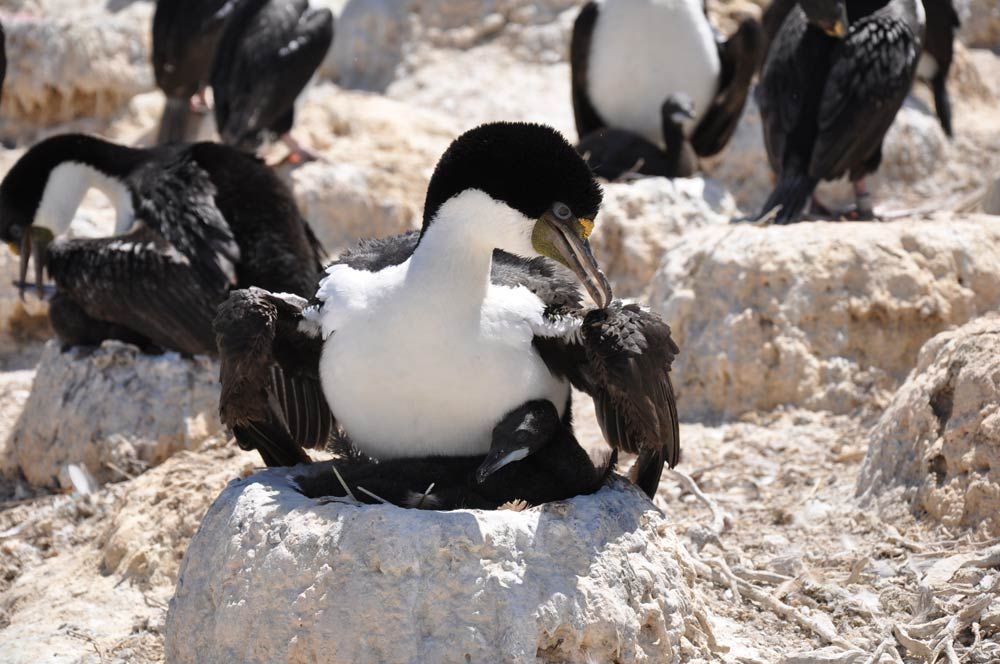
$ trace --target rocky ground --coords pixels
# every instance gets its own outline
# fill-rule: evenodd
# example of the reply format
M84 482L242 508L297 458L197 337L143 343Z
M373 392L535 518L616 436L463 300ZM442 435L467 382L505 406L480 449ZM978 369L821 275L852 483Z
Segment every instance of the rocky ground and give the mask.
M959 1L966 22L951 83L957 136L948 142L935 122L925 87L919 84L887 140L877 202L887 224L822 223L766 229L730 225L729 220L755 211L770 186L755 111L750 108L730 148L706 167L710 178L608 185L594 245L619 293L642 299L669 319L683 350L675 368L684 450L680 473L665 473L656 502L687 546L693 591L706 610L706 622L686 637L684 661L837 663L1000 661L1000 524L1000 437L995 423L1000 377L995 343L1000 323L988 315L1000 305L1000 220L986 193L1000 174L1000 26L995 0ZM185 425L160 432L135 409L122 418L121 429L144 427L142 440L124 438L85 419L100 408L100 396L59 392L59 376L79 377L45 341L44 306L19 303L9 287L0 297L0 629L0 662L163 662L165 615L185 549L209 505L230 480L250 473L259 462L219 434L203 380L197 400L175 386L165 388ZM574 136L565 51L576 0L410 0L399 3L351 0L341 14L335 48L300 106L298 132L324 159L298 168L282 167L306 215L332 252L360 236L386 234L418 225L424 189L437 157L456 134L486 119L543 120ZM0 4L11 62L0 115L0 172L37 138L68 130L94 131L124 142L149 143L162 101L148 67L149 2L26 0ZM125 362L126 385L161 385L155 362L135 367L113 347L85 360L95 367ZM49 446L60 434L45 403L74 403L72 453L53 454ZM109 220L107 202L91 195L73 228L91 233ZM718 25L760 9L750 2L709 2ZM590 409L580 401L580 437L595 446L601 439ZM10 256L0 256L0 273L8 284L14 269ZM87 435L100 437L97 454L83 451ZM822 194L836 201L844 188L833 184ZM45 439L45 453L31 454L31 441ZM29 399L40 357L38 392Z

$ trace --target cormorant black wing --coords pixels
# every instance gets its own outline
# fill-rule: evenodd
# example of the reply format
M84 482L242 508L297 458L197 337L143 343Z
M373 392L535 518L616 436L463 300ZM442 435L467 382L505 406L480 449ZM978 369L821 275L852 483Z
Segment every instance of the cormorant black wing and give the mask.
M837 47L821 100L818 117L818 134L809 167L810 176L831 179L839 177L849 170L860 166L875 145L881 144L911 86L921 48L919 35L903 20L884 10L880 10L853 23L848 34Z
M607 441L615 449L640 455L633 469L634 481L651 497L655 495L664 463L674 466L679 458L679 423L669 371L674 358L679 351L671 336L669 327L661 318L637 305L614 301L608 308L583 312L578 288L572 277L544 259L526 260L497 251L494 256L493 282L511 286L522 285L531 290L546 304L546 317L560 333L542 330L534 337L534 346L554 374L564 376L576 387L594 398L597 419Z
M188 259L158 232L140 222L129 233L111 238L58 240L47 248L46 266L60 293L66 294L92 318L117 324L143 335L162 348L193 354L214 352L215 342L211 325L216 306L225 296L227 286L224 281L207 282L193 270Z
M277 124L284 123L293 109L294 102L321 63L333 40L334 18L329 9L309 9L307 0L250 0L237 13L224 32L212 73L212 83L215 94L217 123L226 142L234 144L252 143L259 132L273 129Z
M797 47L807 29L806 17L802 9L796 5L780 28L769 49L760 81L756 89L756 99L760 111L765 145L770 165L773 171L779 174L783 172L787 146L790 136L795 132L804 111L804 101L806 97L801 91L808 89L807 81L809 77L817 75L803 61Z
M216 44L227 19L241 0L158 0L153 18L152 61L157 85L170 96L189 96L197 91L199 84L207 81Z
M593 132L606 126L591 102L588 91L589 58L593 31L600 9L597 2L590 1L582 8L574 23L570 46L570 56L572 99L578 136L582 138Z
M718 153L725 147L735 130L743 111L763 44L763 38L760 25L755 19L749 18L742 21L737 31L727 40L717 42L721 68L717 92L691 137L691 145L699 156L707 157Z
M231 428L240 446L246 449L257 449L268 466L285 466L311 461L303 449L323 447L330 438L334 424L332 415L322 391L318 373L322 344L318 331L304 320L305 299L292 295L276 295L254 287L244 290L236 290L219 306L214 325L221 363L220 417L223 423Z
M140 168L130 177L136 218L153 230L174 247L186 261L189 268L202 280L207 290L225 293L228 288L236 284L236 265L240 258L240 251L231 229L216 203L216 188L208 174L191 157L188 150L176 151L174 158L164 163L154 161Z

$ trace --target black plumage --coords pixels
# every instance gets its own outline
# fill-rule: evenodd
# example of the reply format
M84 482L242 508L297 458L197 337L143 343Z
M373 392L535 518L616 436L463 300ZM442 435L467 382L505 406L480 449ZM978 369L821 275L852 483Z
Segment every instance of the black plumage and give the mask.
M612 130L613 162L633 165L639 161L657 163L656 172L639 171L651 175L683 176L693 172L696 159L685 155L679 165L674 157L684 153L672 145L665 131L671 126L665 123L664 143L670 158L665 163L659 160L647 140L634 140L611 121L601 117L590 97L588 77L590 54L594 29L600 17L600 3L590 1L582 8L574 24L570 47L572 101L578 135L589 142L590 152L597 155L593 143L600 130ZM743 111L763 42L759 23L753 19L745 19L729 39L716 38L721 67L714 97L690 135L690 145L696 155L703 157L712 156L723 149L733 134ZM660 66L684 67L684 62L660 63ZM589 161L594 168L601 168L600 162ZM605 154L605 163L611 162L610 155ZM622 58L634 57L627 53L621 53ZM609 149L601 145L602 154Z
M947 80L953 59L955 34L960 26L960 21L952 0L923 0L926 13L926 31L924 43L924 58L931 58L928 62L929 70L927 74L934 96L936 113L943 129L949 137L953 135L951 105L947 87Z
M799 220L818 182L849 175L858 193L858 216L872 215L862 179L879 168L882 142L911 85L917 63L923 31L917 0L848 0L845 6L841 0L804 0L787 16L770 48L757 92L769 161L779 180L763 208L761 218L780 206L775 223L790 223ZM846 9L847 28L838 16Z
M290 132L294 121L294 102L321 63L333 40L334 18L329 9L310 9L307 0L244 0L227 26L219 45L211 76L215 102L215 119L223 142L250 151L255 150L266 135L285 136Z
M158 0L153 20L152 37L152 61L157 85L167 97L158 137L158 143L183 142L187 137L191 115L191 97L201 93L207 85L218 42L227 21L241 0Z
M960 20L952 0L922 0L926 17L926 22L923 49L918 75L927 78L934 96L936 113L943 129L948 136L953 136L950 100L947 89L947 80L953 58L955 34L960 26ZM762 23L764 30L764 38L767 44L773 41L785 19L799 0L774 0L763 13ZM766 55L766 46L761 55ZM925 59L927 67L925 72Z
M596 175L609 181L614 181L626 175L660 176L669 178L690 176L697 170L697 159L684 135L683 121L692 117L690 99L673 95L664 102L661 111L665 149L630 131L614 128L601 128L582 137L576 147Z
M85 135L64 135L48 139L30 149L9 172L0 186L0 237L9 242L22 242L40 232L33 224L52 171L64 163L83 163L121 184L131 197L134 218L126 231L112 237L93 239L57 239L35 258L44 261L60 295L51 308L55 330L66 344L95 343L103 331L125 329L128 341L188 353L215 353L215 339L211 326L216 307L232 287L259 285L278 291L310 295L321 268L321 250L306 222L301 218L290 191L272 171L256 159L226 146L208 143L144 149L130 148Z

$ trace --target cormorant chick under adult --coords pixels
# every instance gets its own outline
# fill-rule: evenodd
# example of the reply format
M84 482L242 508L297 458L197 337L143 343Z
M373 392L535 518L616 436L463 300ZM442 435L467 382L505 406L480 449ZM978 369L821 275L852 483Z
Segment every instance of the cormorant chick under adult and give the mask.
M950 99L947 89L947 81L953 57L955 35L960 25L960 20L952 0L922 0L926 16L925 34L923 44L923 52L918 63L917 76L930 84L934 96L936 112L943 130L949 137L953 136ZM774 0L763 13L762 22L767 43L772 42L785 19L799 0Z
M161 144L187 141L192 113L205 113L208 109L205 94L217 45L224 26L241 0L158 0L153 20L152 39L152 61L157 86L168 96L161 120L157 143Z
M148 149L131 148L86 135L70 134L48 138L29 149L8 172L0 186L0 237L21 255L21 291L31 255L40 289L46 269L57 285L49 310L53 326L64 345L94 345L107 338L191 354L216 352L212 322L217 306L232 288L256 285L279 291L310 294L321 271L321 251L309 227L299 214L290 191L270 169L256 159L226 146L210 143L165 146ZM59 237L67 230L84 195L91 187L101 190L115 206L117 219L113 236L95 239Z
M711 156L722 150L734 131L745 104L761 45L760 26L754 19L745 20L734 35L724 42L718 41L700 0L606 0L585 4L575 21L570 50L572 97L578 136L586 138L602 128L628 131L672 152L675 148L664 134L663 103L672 95L685 95L691 100L693 117L687 124L686 135L697 156ZM635 142L636 157L628 159L620 146L614 149L630 165L650 154L646 144Z
M290 436L271 407L273 397L260 381L275 363L288 374L311 379L314 392L300 396L299 420L323 422L332 417L357 451L381 461L446 458L485 482L500 469L530 460L536 470L545 464L547 446L578 448L572 432L570 385L592 395L604 436L614 449L638 454L632 477L650 497L655 493L664 462L674 465L679 455L678 421L668 369L677 351L668 326L657 316L636 305L613 301L609 285L592 254L588 240L602 195L587 165L558 133L547 126L499 122L475 128L456 139L441 158L428 187L422 231L364 242L331 264L312 304L255 289L233 293L216 318L222 369L221 417L243 444L257 446L268 463L289 464L310 460L302 448L316 442ZM567 468L546 470L550 475L581 478L570 494L596 490L605 471L566 452ZM401 476L395 494L424 491L425 473ZM576 283L556 262L569 268L599 306L585 309ZM313 428L289 421L293 429Z
M289 160L294 162L316 158L296 141L290 134L294 121L294 102L323 60L332 42L334 30L334 18L329 9L309 9L308 0L244 0L227 25L220 43L211 76L215 105L216 124L223 142L251 152L257 149L266 137L279 137L291 150Z
M608 128L599 129L582 138L577 145L577 150L591 167L595 175L610 181L630 176L688 177L697 170L697 159L684 135L683 123L693 118L693 106L687 95L670 95L661 108L665 149L636 133L624 129Z
M854 184L859 218L872 218L874 213L863 177L876 171L881 160L882 141L911 86L920 52L924 25L924 11L918 0L801 0L783 23L769 51L757 93L769 162L779 178L759 217L763 218L779 207L774 223L798 222L820 180L832 180L848 174Z

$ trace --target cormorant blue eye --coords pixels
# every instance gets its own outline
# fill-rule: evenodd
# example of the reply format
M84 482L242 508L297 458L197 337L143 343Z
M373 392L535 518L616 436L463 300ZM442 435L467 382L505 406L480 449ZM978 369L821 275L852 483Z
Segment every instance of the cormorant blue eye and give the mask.
M572 215L570 208L566 205L562 203L556 203L553 207L553 212L557 219L565 221L569 219Z

